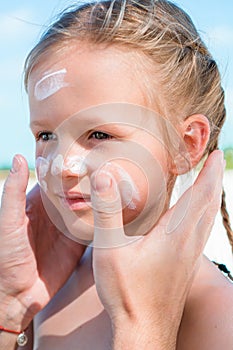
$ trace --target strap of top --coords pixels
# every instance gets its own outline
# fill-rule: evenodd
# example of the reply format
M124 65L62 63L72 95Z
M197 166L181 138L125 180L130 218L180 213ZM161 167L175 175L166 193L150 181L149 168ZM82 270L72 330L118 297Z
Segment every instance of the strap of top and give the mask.
M218 269L219 267L219 270L226 274L231 281L233 281L233 276L232 276L230 271L227 269L226 265L217 263L218 262L213 261L214 264L217 265Z

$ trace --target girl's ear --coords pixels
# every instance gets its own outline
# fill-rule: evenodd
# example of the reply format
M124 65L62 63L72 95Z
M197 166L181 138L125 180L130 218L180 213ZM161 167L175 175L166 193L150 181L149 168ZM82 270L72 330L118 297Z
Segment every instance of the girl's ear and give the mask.
M173 175L179 175L183 174L187 172L198 164L202 157L205 151L210 135L210 127L208 119L203 115L199 114L195 114L185 119L181 126L181 131L180 135L182 138L182 145L173 162L172 171Z

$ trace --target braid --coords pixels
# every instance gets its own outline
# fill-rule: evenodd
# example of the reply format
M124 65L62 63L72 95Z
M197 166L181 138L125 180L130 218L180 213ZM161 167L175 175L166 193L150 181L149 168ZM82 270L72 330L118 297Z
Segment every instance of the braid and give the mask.
M222 188L222 192L221 211L222 221L228 237L229 242L231 246L232 254L233 252L233 232L231 226L229 214L226 207L226 194L223 186ZM216 139L214 143L211 146L208 153L210 154L212 151L218 149L218 140ZM228 276L233 282L233 277L228 270ZM220 264L215 263L218 265Z
M232 252L233 254L233 232L231 226L229 214L226 207L226 194L223 186L222 190L222 194L221 209L222 221L225 229L231 246ZM208 153L210 154L213 151L217 149L218 149L218 141L216 141L210 148Z
M222 218L223 224L226 230L229 241L231 245L232 251L233 254L233 233L230 222L229 214L226 208L226 203L224 187L222 193L221 211Z
M226 207L226 194L223 186L222 190L222 194L221 209L222 221L228 237L229 242L230 242L232 252L233 254L233 232L231 226L229 214ZM215 150L218 149L218 140L216 140L210 147L208 154L209 152L209 154Z
M221 209L222 221L225 229L231 246L232 252L233 254L233 232L231 226L229 214L226 207L226 194L223 186L222 189L222 194ZM215 150L218 149L218 141L216 141L209 150L209 154Z
M218 141L219 133L223 125L226 118L226 111L224 103L225 98L224 97L224 91L221 86L221 94L219 106L220 106L218 115L215 121L215 126L217 127L213 129L212 133L212 137L210 137L210 140L207 149L207 153L209 154L218 149ZM226 207L226 194L223 186L222 191L221 212L222 217L222 221L228 237L229 242L231 246L232 254L233 252L233 232L231 226L229 214Z

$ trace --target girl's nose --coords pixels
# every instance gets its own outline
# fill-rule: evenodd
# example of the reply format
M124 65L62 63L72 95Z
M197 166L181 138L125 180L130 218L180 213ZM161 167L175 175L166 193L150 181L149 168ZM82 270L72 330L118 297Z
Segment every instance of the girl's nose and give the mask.
M86 175L87 175L88 170L85 162L85 156L83 155L80 156L76 155L68 155L64 160L62 170L62 175L63 177L68 176L75 176L82 177Z
M75 154L70 154L63 158L62 154L58 154L54 159L52 162L51 169L51 173L53 176L62 175L62 177L82 177L86 175L87 173L87 167L85 162L85 158L84 154L78 156L76 152Z

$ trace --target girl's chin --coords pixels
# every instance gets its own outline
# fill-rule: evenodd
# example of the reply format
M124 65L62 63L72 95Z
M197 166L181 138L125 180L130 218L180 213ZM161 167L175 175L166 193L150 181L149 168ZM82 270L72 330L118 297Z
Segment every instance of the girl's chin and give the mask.
M77 217L76 219L72 218L72 220L67 220L67 217L63 217L64 223L68 231L67 236L72 239L78 241L76 242L84 243L81 241L92 241L94 237L94 221L92 220L88 221L86 220L82 217Z

